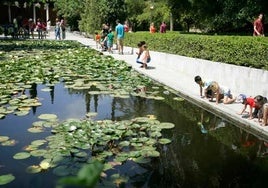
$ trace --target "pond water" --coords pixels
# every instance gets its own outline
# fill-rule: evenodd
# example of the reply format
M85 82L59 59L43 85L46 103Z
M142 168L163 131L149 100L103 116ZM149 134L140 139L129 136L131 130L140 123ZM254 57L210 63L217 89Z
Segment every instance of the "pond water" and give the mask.
M175 91L140 75L122 62L118 61L72 42L65 41L61 42L31 41L1 41L0 48L0 118L0 147L0 183L2 175L11 174L16 178L12 181L2 186L9 188L41 188L56 187L59 179L67 175L74 175L90 157L95 158L100 152L100 147L93 151L78 142L73 143L70 148L69 138L82 135L78 140L88 141L93 149L92 137L99 135L99 129L93 129L93 121L104 123L95 125L100 127L109 132L104 138L112 136L104 122L118 122L118 131L113 129L113 134L118 134L122 128L128 130L123 133L133 142L138 134L140 140L144 140L148 142L134 143L127 148L140 148L148 143L153 143L157 151L147 155L161 155L157 157L151 157L151 160L134 162L136 155L142 155L137 151L120 165L116 165L106 171L107 178L102 178L99 185L107 185L104 187L116 187L114 182L111 186L105 179L111 180L114 175L120 175L116 180L120 187L240 187L267 187L268 161L268 143L221 118L198 107L176 95ZM60 127L64 127L67 119L76 119L81 121L80 127L75 126L76 136L73 130L63 136L57 132L57 128L46 127L43 132L37 133L30 132L33 125L37 126L36 122L40 122L40 115L55 114L59 122L63 122ZM145 137L144 127L150 124L137 124L137 117L141 122L143 116L147 120L157 118L151 122L168 122L174 124L174 128L161 130L162 137L172 141L168 144L159 144L158 131L147 133L152 137L157 138L157 144ZM48 154L38 155L31 153L31 157L19 160L13 158L17 153L35 150L32 141L46 140L46 143L38 149L49 150ZM29 173L28 166L38 166L49 154L53 154L51 164L68 165L68 170L62 167L60 171L57 165L37 173ZM116 143L118 138L114 137L115 143L105 143L110 151L121 143ZM109 164L117 164L122 158L116 156L116 163L106 152ZM10 146L6 146L2 136L8 136L10 141L16 142ZM129 136L132 130L126 120L132 121L132 125L139 132ZM97 137L101 142L94 145L103 144L104 137ZM85 126L82 122L91 119L90 123ZM24 114L27 107L31 106L28 114ZM114 155L121 151L113 150ZM96 114L89 118L88 114ZM89 130L90 134L83 129ZM71 152L66 154L65 150ZM15 114L11 111L15 109ZM58 147L56 151L52 149ZM37 105L40 101L41 105Z
M162 95L165 99L161 100L148 99L134 96L125 99L113 97L109 95L90 95L87 90L78 92L73 90L64 88L64 83L55 84L51 92L42 91L43 85L38 85L35 92L38 98L43 101L43 105L38 107L33 107L30 114L23 116L8 115L3 119L0 120L0 131L1 135L7 135L11 138L17 140L15 146L0 146L0 156L1 174L11 173L17 178L12 182L4 186L7 187L28 187L55 187L58 176L54 175L51 170L35 174L30 174L25 172L26 168L31 165L39 163L43 158L32 157L22 160L17 160L13 159L13 155L22 150L34 140L39 139L43 139L51 134L50 131L32 134L26 130L31 127L33 122L38 121L38 115L45 113L55 113L61 121L70 118L84 119L87 112L97 112L97 116L93 120L111 119L109 120L120 120L129 119L150 114L156 116L159 121L164 122L171 122L175 124L174 129L164 131L165 137L172 139L171 143L158 148L161 157L153 159L150 164L144 165L138 165L132 162L128 162L114 170L118 173L129 176L131 180L124 185L127 187L263 187L267 186L266 176L268 173L268 157L265 143L257 138L227 122L223 119L209 113L185 100L173 102L174 94L169 92L164 89ZM31 92L26 89L26 94Z

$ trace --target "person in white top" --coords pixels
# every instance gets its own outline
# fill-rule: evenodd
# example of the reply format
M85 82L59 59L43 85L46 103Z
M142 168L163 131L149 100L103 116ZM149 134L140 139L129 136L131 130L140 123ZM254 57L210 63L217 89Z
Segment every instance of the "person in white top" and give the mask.
M229 104L233 103L236 99L236 97L233 97L232 93L231 95L231 90L227 87L219 85L217 82L213 81L214 82L210 85L210 89L215 93L216 97L216 103L217 105L222 98L223 98L223 103L225 104Z
M142 68L148 69L147 68L147 62L148 64L151 60L150 53L148 49L146 44L143 44L140 49L140 54L136 62L142 64L141 67Z

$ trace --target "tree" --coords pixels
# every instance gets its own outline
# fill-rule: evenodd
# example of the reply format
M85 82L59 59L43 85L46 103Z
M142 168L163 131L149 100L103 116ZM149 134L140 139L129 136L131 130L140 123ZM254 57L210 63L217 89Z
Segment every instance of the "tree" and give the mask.
M53 0L54 2L54 6L57 11L58 16L61 16L65 18L68 22L68 24L71 28L73 30L78 28L78 22L81 18L81 12L83 12L83 5L85 0L76 1L70 0Z
M185 0L106 0L82 0L78 1L68 0L53 0L59 15L66 17L70 25L70 19L74 23L79 24L80 29L87 32L91 32L100 28L102 23L108 23L114 26L115 20L119 18L122 22L126 20L130 21L135 28L135 30L147 30L151 20L158 26L163 21L164 21L173 28L173 22L175 30L182 29L188 31L194 27L203 31L214 32L230 32L244 30L247 26L249 30L252 29L252 22L261 11L264 15L268 15L268 0ZM29 1L34 2L34 0L30 0Z
M92 33L96 30L100 30L102 23L106 23L113 27L115 26L116 19L118 19L122 22L126 20L126 14L127 16L126 8L124 0L116 0L112 1L108 0L85 0L83 6L84 8L82 12L81 10L81 21L79 22L80 26L79 28L83 30L88 33Z

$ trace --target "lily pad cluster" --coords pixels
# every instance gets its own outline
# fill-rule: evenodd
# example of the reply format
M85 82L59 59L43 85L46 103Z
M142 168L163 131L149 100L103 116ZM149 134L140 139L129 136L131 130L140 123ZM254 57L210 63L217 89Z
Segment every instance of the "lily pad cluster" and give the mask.
M50 87L55 85L60 82L64 82L69 91L73 90L78 91L87 91L90 95L108 94L114 97L123 98L127 98L131 96L137 96L157 100L161 100L165 99L160 91L161 89L150 79L139 74L123 61L114 60L111 56L105 56L94 50L81 46L74 42L38 41L4 41L0 46L1 51L0 68L0 118L4 118L8 114L12 113L18 116L27 115L32 107L36 107L42 105L39 99L35 94L37 85L44 85L43 92L50 91ZM146 164L150 162L152 157L159 157L160 153L156 149L161 144L167 144L172 141L162 137L161 130L166 129L173 128L175 124L169 123L160 123L153 115L117 122L109 120L94 121L89 118L96 116L96 113L89 113L85 116L90 119L80 120L73 119L59 123L56 115L52 114L43 114L38 117L40 121L34 122L28 131L34 133L38 133L51 130L52 135L44 139L34 141L23 149L25 150L16 154L12 157L17 160L23 160L32 157L44 158L41 162L28 167L26 170L29 173L37 173L53 169L53 173L59 176L76 175L79 170L85 164L97 160L104 163L104 173L128 161L132 161L139 164ZM1 145L15 143L15 141L5 137L0 137ZM115 178L117 182L128 179L114 174L112 178ZM164 92L165 96L170 92Z
M0 118L4 118L8 114L13 113L17 115L27 115L31 107L43 105L35 94L37 84L43 84L47 87L41 91L49 91L49 87L61 82L65 82L65 87L71 90L89 90L90 94L108 93L118 97L126 98L129 94L154 97L160 100L164 98L159 97L156 90L150 91L149 89L152 84L152 80L139 74L123 61L116 60L110 56L105 56L94 50L77 44L78 43L67 41L63 42L51 41L2 41L0 48L2 50L0 62ZM147 88L146 92L141 88ZM30 94L26 94L28 90Z
M16 140L8 138L10 137L8 136L1 136L0 134L0 144L3 146L14 146L16 144Z
M14 159L24 159L31 156L36 157L43 157L43 161L38 164L33 165L27 168L27 172L32 173L36 173L53 168L53 173L59 176L75 175L84 164L97 160L104 163L104 172L113 168L118 165L122 165L127 161L133 161L139 164L149 164L152 158L161 156L157 150L158 146L164 144L168 144L172 141L167 138L163 138L161 131L164 129L171 129L175 126L173 123L165 122L159 122L153 115L149 115L146 117L138 117L130 120L118 121L106 120L94 121L90 119L79 120L77 119L70 119L60 123L55 124L51 130L52 135L42 140L38 140L34 141L29 145L24 148L25 150L14 155ZM45 119L44 122L51 122L51 119L56 118L56 116L45 114L38 117Z

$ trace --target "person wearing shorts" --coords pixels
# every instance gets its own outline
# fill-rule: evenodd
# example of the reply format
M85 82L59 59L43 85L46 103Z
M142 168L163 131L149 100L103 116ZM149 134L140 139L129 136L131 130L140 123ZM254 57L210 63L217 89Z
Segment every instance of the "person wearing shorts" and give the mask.
M116 31L117 42L118 48L118 52L119 54L123 54L123 44L124 34L125 30L124 32L124 27L117 18L116 23L117 25L115 29Z
M218 104L222 97L223 95L223 103L225 104L229 104L233 103L236 99L236 98L232 96L231 91L228 87L222 86L217 83L218 82L213 81L209 87L215 94L216 96L216 104Z

